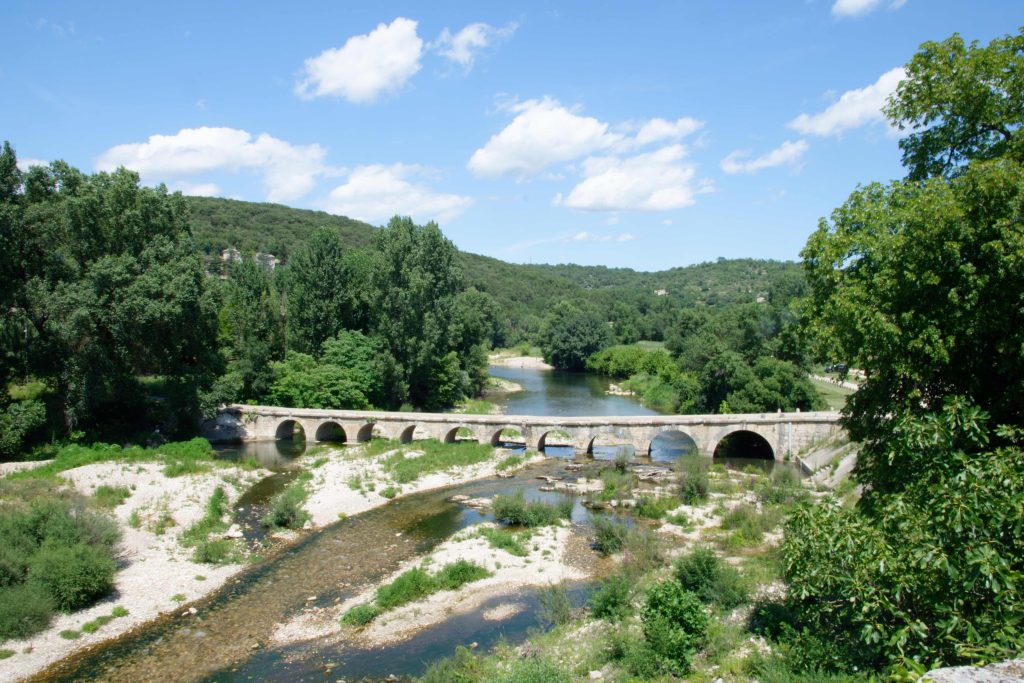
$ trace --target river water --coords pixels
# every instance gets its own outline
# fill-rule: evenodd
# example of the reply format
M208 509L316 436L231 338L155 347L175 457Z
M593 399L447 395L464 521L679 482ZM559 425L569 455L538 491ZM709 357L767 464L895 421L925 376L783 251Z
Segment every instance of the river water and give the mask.
M538 475L575 476L565 471L565 459L575 456L553 447L548 454L557 456L526 468L511 479L488 479L405 497L319 531L250 568L208 598L195 604L197 616L184 616L182 609L138 628L115 641L58 663L32 680L69 681L88 679L123 681L203 680L220 681L380 680L390 674L413 676L421 674L431 662L447 656L459 645L474 642L485 649L502 639L516 644L539 624L536 593L524 590L513 597L528 608L503 621L486 621L482 615L491 604L427 629L400 645L371 649L318 641L281 648L268 642L276 626L310 605L327 606L341 601L391 573L403 563L430 550L460 529L489 518L485 514L448 501L453 494L490 497L523 489L531 499L551 496L538 491ZM492 368L493 374L519 383L525 389L500 402L508 414L567 415L640 415L656 413L628 397L606 396L607 382L595 377L529 369ZM223 450L223 457L254 457L277 471L240 499L236 516L250 542L262 538L257 523L270 496L287 484L295 472L288 464L305 450L303 443L267 442ZM589 534L588 516L578 501L573 514L573 527L581 548ZM581 553L582 561L600 573L602 560L589 551ZM582 600L586 584L574 588L577 600ZM670 457L673 448L667 445L661 456Z

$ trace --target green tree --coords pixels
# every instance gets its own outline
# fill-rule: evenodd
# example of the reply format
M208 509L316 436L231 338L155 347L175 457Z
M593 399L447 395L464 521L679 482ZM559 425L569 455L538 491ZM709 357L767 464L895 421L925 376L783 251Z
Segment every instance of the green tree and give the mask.
M580 308L566 300L558 303L544 320L540 332L542 349L545 361L560 369L575 370L583 370L590 355L601 350L611 342L611 335L607 325L591 308Z
M268 273L249 259L244 259L230 268L225 304L221 312L221 342L228 355L228 370L221 382L225 387L225 394L232 394L231 400L256 400L266 395L273 381L274 374L270 363L284 358L284 333L279 301Z
M288 347L308 354L318 352L325 341L345 329L365 330L367 326L367 293L368 275L363 254L346 251L341 235L334 228L322 228L312 234L308 242L298 248L288 266L287 337Z
M987 47L979 47L977 40L968 45L957 33L942 42L925 42L906 67L906 75L884 110L889 119L902 130L912 131L899 142L910 180L920 180L934 176L951 176L960 173L970 161L1008 157L1024 162L1024 150L1020 130L1024 117L1024 32L992 40Z

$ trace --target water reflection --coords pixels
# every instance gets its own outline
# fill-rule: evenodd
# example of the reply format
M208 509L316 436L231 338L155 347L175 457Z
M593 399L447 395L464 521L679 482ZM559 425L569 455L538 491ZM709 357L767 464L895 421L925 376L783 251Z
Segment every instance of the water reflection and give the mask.
M491 375L512 381L524 387L522 391L493 399L510 415L589 416L613 415L617 416L656 415L661 414L630 397L606 395L610 381L602 377L590 374L539 370L532 368L513 368L501 366L491 366L489 370Z
M281 439L249 442L237 444L225 444L213 445L216 457L233 461L239 461L253 458L263 467L276 471L286 468L298 457L306 451L306 442L301 439Z

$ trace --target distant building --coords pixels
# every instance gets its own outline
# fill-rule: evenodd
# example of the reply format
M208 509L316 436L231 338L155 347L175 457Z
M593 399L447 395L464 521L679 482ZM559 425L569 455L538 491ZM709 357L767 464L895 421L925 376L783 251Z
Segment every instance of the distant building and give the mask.
M668 293L666 289L658 289L654 291L654 292L656 296L666 296Z
M238 249L231 247L222 250L220 257L223 262L228 263L236 263L242 260L241 252Z

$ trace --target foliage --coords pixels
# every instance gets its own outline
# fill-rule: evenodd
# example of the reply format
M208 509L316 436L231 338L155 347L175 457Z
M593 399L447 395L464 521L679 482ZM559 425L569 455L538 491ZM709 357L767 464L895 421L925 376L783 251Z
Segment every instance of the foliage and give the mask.
M464 559L460 559L441 568L434 577L436 584L440 590L456 590L465 584L485 578L491 574L485 568Z
M7 479L14 481L29 479L47 479L60 472L98 462L111 461L125 463L154 462L164 462L164 476L173 477L196 472L204 471L216 462L212 457L212 449L208 441L200 437L185 442L170 442L154 448L146 449L136 446L125 448L111 444L96 443L89 446L74 444L61 448L50 463L37 467L8 475Z
M420 568L414 568L404 572L391 582L379 587L376 592L376 603L381 610L388 610L422 598L436 591L436 584L432 577L424 570Z
M516 660L508 670L495 679L495 683L568 683L572 680L570 675L554 664L544 659L538 658Z
M589 356L586 361L586 369L590 371L616 378L624 378L643 373L650 375L657 375L663 371L675 372L675 367L669 354L662 348L650 349L637 345L616 345L604 349Z
M467 560L459 560L445 565L433 577L422 568L418 567L405 571L389 583L378 587L375 596L375 603L355 606L344 614L341 623L360 626L367 624L383 612L420 599L442 590L455 590L468 583L482 579L490 575L486 569Z
M572 499L566 499L556 504L551 504L538 501L527 501L521 489L514 494L505 494L494 496L492 503L492 509L497 520L507 524L523 526L528 528L547 526L559 523L560 519L569 519L572 507Z
M639 516L651 519L661 519L668 511L677 508L680 501L669 497L641 496L638 501L636 511Z
M46 423L46 410L45 405L41 400L28 400L16 401L4 406L0 399L0 407L4 407L0 414L0 459L11 459L24 448L30 441L32 434Z
M37 583L22 583L0 587L0 641L12 638L26 638L46 628L49 624L55 608L54 601L45 587Z
M93 498L101 507L112 508L116 507L124 502L131 495L131 491L126 486L112 487L108 485L99 485L93 493Z
M704 640L707 629L707 617L697 596L687 591L676 581L669 579L656 584L648 590L641 614L644 636L651 648L670 668L679 673L688 671L692 657Z
M599 583L589 599L589 605L592 614L596 617L616 621L625 617L630 612L635 579L631 572L620 570Z
M708 498L709 488L708 464L706 460L698 456L683 456L677 461L678 481L680 498L685 505L697 505Z
M684 589L696 595L702 602L716 605L724 609L730 609L745 603L750 593L739 572L733 567L723 562L711 548L699 546L677 560L673 566L673 572L676 579Z
M301 506L308 496L305 484L309 477L300 477L283 491L272 498L269 509L261 522L266 526L273 528L300 529L305 522L309 520L309 515Z
M1020 161L1024 160L1020 129L1024 116L1024 32L992 40L987 47L980 47L975 40L968 46L958 34L940 42L925 42L906 67L906 73L884 110L888 118L902 130L910 130L899 142L910 180L920 180L934 176L951 176L961 172L970 161L1010 157Z
M510 455L498 462L495 469L500 472L517 467L523 463L523 457L515 455Z
M194 547L193 560L200 563L221 564L239 561L240 553L236 543L230 539L220 538L211 539L209 535L222 533L230 526L222 519L226 513L227 498L223 488L218 486L214 490L207 502L203 518L184 531L180 538L181 543L188 547Z
M52 598L57 609L64 611L71 611L88 605L113 590L113 578L116 566L109 548L81 542L67 546L53 546L43 545L31 560L26 580L43 586Z
M609 343L610 337L607 325L592 308L581 308L567 301L561 301L552 310L544 320L540 333L541 346L545 361L560 369L573 370L583 370L589 357L603 348Z
M595 532L594 546L601 553L607 555L618 552L624 547L628 529L624 524L608 516L600 515L591 517L591 522Z
M924 663L957 663L977 658L996 659L1020 650L1024 602L1020 590L1024 576L1024 512L1018 502L1024 498L1024 453L1019 444L992 449L986 415L963 401L948 401L942 413L918 418L902 417L887 455L920 473L917 479L879 504L870 516L829 504L797 510L787 524L783 551L791 594L813 633L838 632L868 665L880 665L905 657Z
M382 611L374 604L368 603L355 606L347 611L341 618L341 623L346 625L363 626L373 621Z
M538 615L542 620L554 625L560 625L568 623L572 618L572 605L568 592L562 584L553 584L539 588L537 595L539 606Z

